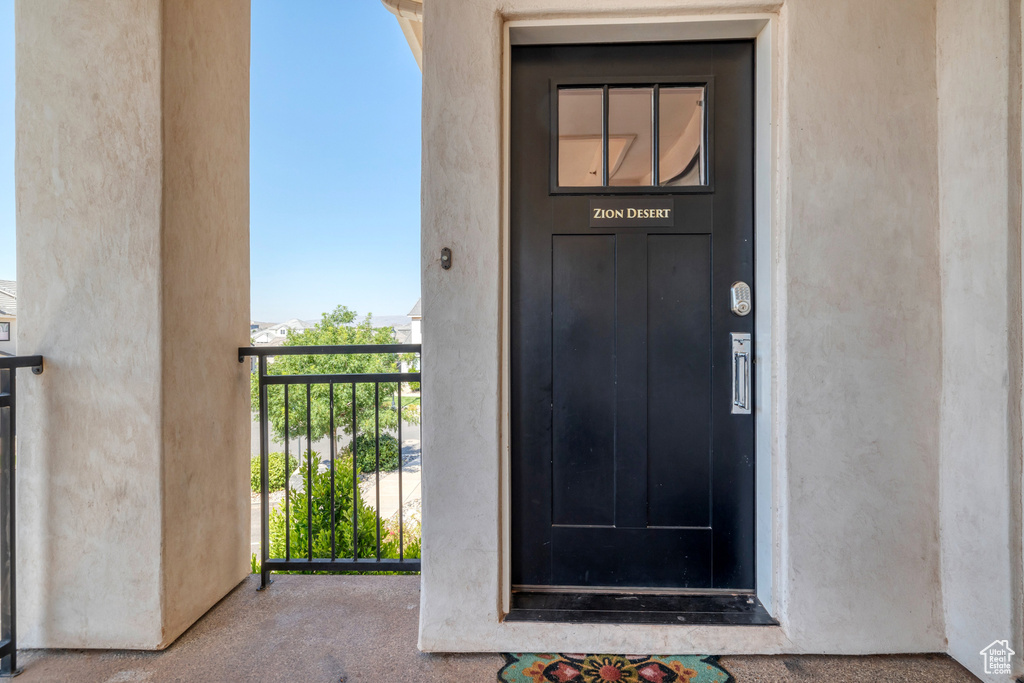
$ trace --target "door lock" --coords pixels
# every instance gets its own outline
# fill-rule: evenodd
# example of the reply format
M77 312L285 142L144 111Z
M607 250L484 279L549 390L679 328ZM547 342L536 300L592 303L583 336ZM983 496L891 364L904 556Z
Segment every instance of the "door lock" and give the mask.
M749 285L741 281L736 281L731 288L731 311L738 316L746 316L752 311L751 293Z

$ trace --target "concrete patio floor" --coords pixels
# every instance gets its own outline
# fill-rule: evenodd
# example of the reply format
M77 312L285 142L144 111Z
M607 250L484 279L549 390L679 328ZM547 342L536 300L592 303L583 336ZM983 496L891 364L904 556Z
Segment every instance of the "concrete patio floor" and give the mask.
M258 576L247 579L164 652L33 650L19 652L19 663L24 670L17 683L76 681L91 683L280 681L346 683L492 683L504 660L498 655L427 655L416 650L419 592L419 576L279 576L268 591L257 594ZM957 663L943 655L840 657L826 656L729 656L720 660L739 683L759 683L819 681L852 682L874 681L945 683L977 680Z

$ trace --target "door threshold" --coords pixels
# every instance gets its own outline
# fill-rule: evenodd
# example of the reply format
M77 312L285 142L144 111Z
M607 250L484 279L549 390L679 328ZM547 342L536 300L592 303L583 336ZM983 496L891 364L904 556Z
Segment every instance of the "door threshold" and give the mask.
M734 595L753 596L754 590L744 591L732 589L697 588L634 587L623 586L615 587L572 586L568 585L552 586L519 584L511 586L513 593L557 593L580 594L607 594L625 596L638 594L653 595L669 595L676 596L680 595L697 596L722 595Z
M663 594L638 593L517 591L512 594L510 612L505 616L505 621L534 622L644 624L775 626L779 624L767 611L755 595L749 593Z

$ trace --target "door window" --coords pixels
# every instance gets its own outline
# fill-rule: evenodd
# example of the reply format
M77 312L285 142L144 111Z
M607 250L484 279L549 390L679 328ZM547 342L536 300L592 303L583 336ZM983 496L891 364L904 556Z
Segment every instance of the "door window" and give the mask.
M628 187L637 188L672 188L708 185L707 160L707 85L669 85L637 86L616 84L597 87L565 86L557 89L557 187L562 188Z
M659 89L659 186L683 186L706 185L706 130L704 110L704 87L672 87Z
M558 126L559 132L558 185L565 187L591 187L603 185L603 88L565 88L558 91Z
M654 145L653 124L653 88L610 88L609 93L608 119L609 159L608 186L653 186L652 150Z

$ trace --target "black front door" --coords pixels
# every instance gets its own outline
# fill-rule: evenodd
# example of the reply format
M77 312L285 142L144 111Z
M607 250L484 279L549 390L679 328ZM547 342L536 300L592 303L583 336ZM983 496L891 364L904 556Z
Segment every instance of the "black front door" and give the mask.
M734 283L753 283L753 45L748 41L627 45L514 47L512 55L511 122L511 563L513 587L584 587L753 590L754 586L754 421L750 404L753 315L733 300Z

